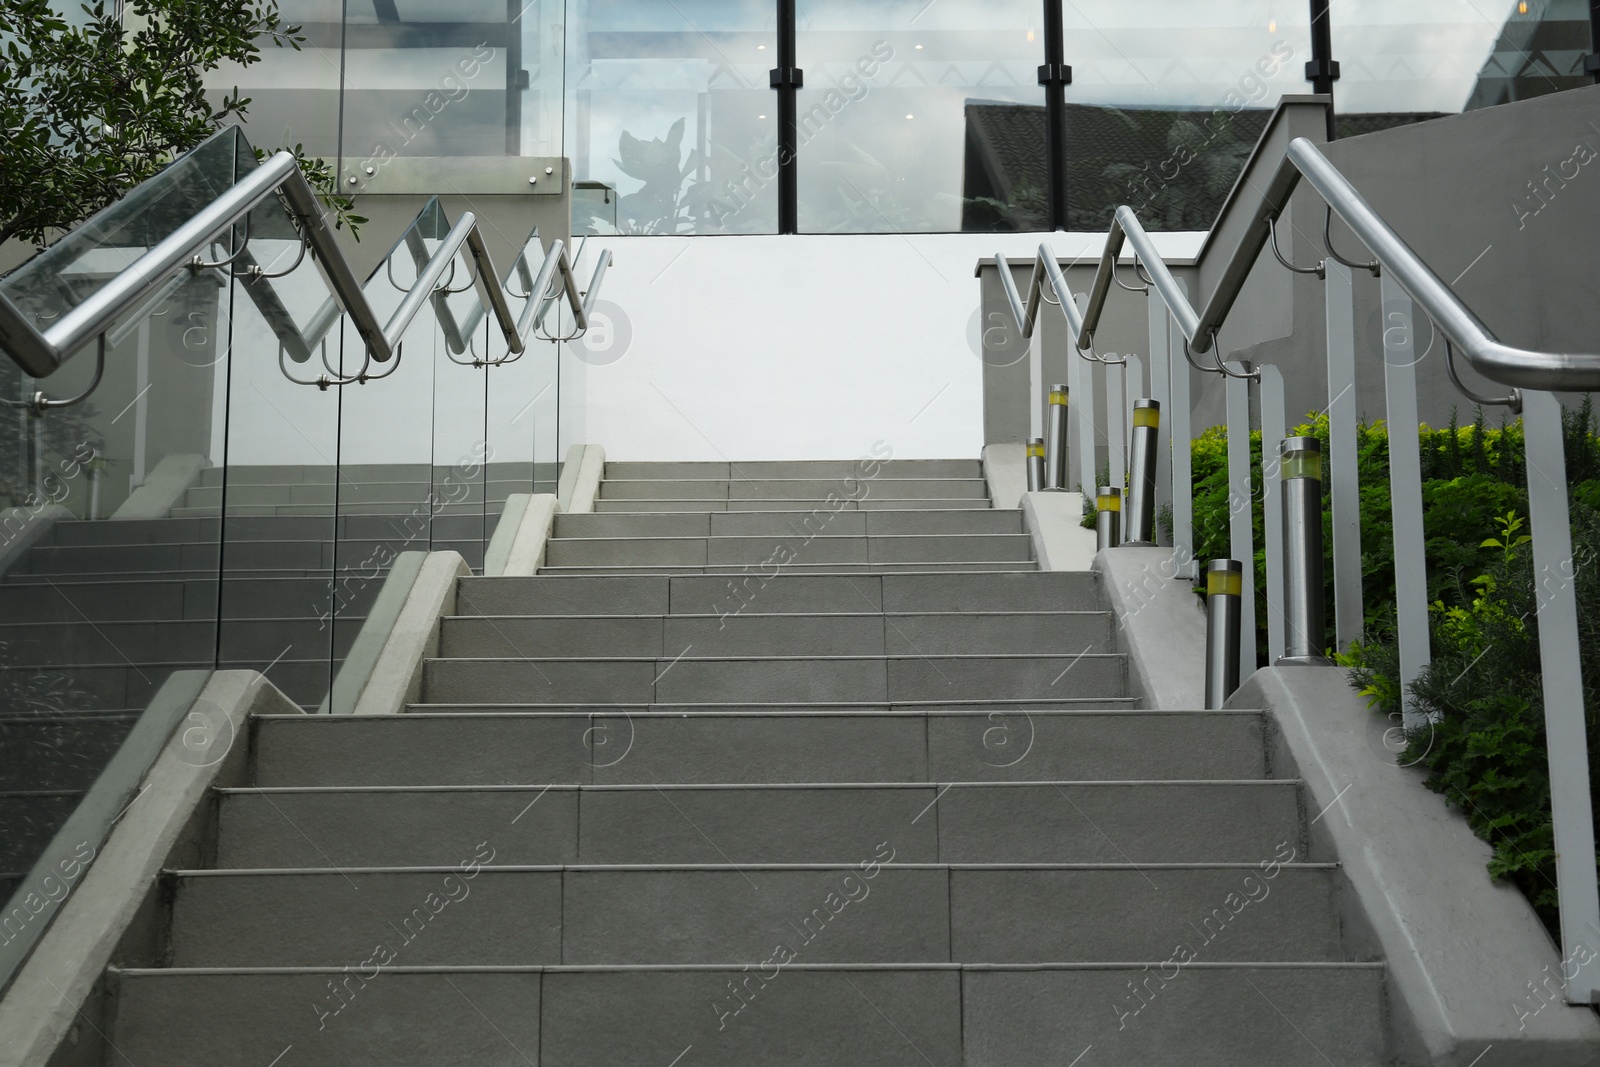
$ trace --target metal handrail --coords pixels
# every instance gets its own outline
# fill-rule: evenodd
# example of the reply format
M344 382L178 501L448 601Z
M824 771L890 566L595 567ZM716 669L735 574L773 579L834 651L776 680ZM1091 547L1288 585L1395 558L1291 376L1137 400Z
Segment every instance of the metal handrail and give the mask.
M1600 354L1543 352L1504 344L1394 230L1310 140L1296 137L1249 213L1253 218L1233 257L1224 266L1220 282L1198 314L1183 296L1131 208L1122 205L1115 213L1079 332L1080 345L1098 323L1124 241L1131 243L1194 352L1206 352L1239 295L1255 261L1270 240L1273 221L1282 214L1302 177L1366 246L1377 262L1429 317L1479 374L1505 385L1549 391L1589 391L1600 388Z
M169 284L173 272L194 266L218 233L233 226L273 195L279 193L299 225L301 238L328 283L339 309L348 315L366 347L368 360L383 363L393 358L406 331L464 245L474 261L477 285L511 353L523 354L530 328L542 322L552 302L564 292L581 335L586 326L611 254L603 253L585 298L580 293L562 243L557 241L540 274L541 284L519 320L512 316L475 214L465 211L419 272L416 281L386 323L380 323L294 155L284 150L269 158L42 332L4 294L0 292L0 345L31 377L46 378L96 337L104 335L132 311L154 307L153 295ZM308 339L283 316L269 318L284 345L300 362L308 358L317 337ZM552 270L562 274L562 292L545 296ZM320 316L314 333L324 332L337 315ZM246 289L265 300L258 278Z
M995 253L999 276L1014 318L1024 340L1032 337L1037 321L1044 283L1048 281L1074 335L1080 335L1083 326L1082 315L1074 301L1072 292L1056 258L1046 244L1040 244L1030 276L1028 297L1025 307L1018 293L1005 255ZM1078 345L1080 352L1092 348L1092 335L1089 343Z

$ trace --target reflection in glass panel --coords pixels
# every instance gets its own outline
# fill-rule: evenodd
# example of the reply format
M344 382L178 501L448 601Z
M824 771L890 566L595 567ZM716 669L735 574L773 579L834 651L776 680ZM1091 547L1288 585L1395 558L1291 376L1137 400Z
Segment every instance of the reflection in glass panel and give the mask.
M1402 5L1366 0L1343 0L1334 7L1332 31L1334 53L1343 68L1334 93L1341 118L1341 134L1360 132L1441 114L1455 113L1590 84L1581 67L1589 46L1588 5L1584 0L1503 0L1485 5L1462 4L1457 0L1412 0Z
M266 150L303 144L307 154L333 160L339 149L340 85L343 0L280 0L278 8L286 26L299 26L306 40L297 49L262 42L259 62L245 68L228 63L204 78L209 93L219 97L236 89L251 100L245 119L246 132L253 144Z
M1042 92L1036 71L1044 56L1040 35L1041 5L1034 0L946 0L937 4L891 0L800 0L797 6L799 64L805 72L805 85L799 93L799 225L804 232L927 232L1037 230L1048 226L1048 192Z
M1083 0L1065 5L1066 59L1073 69L1066 118L1070 229L1104 230L1118 204L1131 205L1149 230L1208 230L1261 133L1270 110L1283 94L1310 92L1303 73L1311 52L1307 4L1302 0L1232 0L1198 5L1187 0Z
M588 197L574 205L574 232L644 234L773 233L777 223L775 95L768 85L768 71L776 65L775 6L768 0L681 0L668 4L630 0L575 0L569 6L567 60L569 69L566 149L576 180L601 183L601 209L579 216L578 208L595 203ZM617 223L608 225L614 205Z

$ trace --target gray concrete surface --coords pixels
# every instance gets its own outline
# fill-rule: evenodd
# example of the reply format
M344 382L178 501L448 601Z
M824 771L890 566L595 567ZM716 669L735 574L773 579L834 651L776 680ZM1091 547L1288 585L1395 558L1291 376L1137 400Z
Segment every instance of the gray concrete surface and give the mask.
M1094 566L1106 598L1113 608L1119 635L1119 649L1129 656L1130 686L1145 707L1172 710L1189 710L1205 708L1205 669L1206 623L1203 602L1188 579L1175 576L1180 568L1171 548L1121 547L1097 553Z
M1080 492L1052 492L1027 492L1022 495L1021 508L1033 545L1033 553L1040 570L1084 572L1092 569L1097 544L1095 531L1082 527L1084 499Z
M1560 966L1560 955L1524 897L1512 885L1492 883L1485 868L1492 852L1442 798L1424 787L1420 770L1396 766L1382 739L1389 722L1369 709L1337 667L1263 668L1244 683L1228 704L1270 709L1275 727L1272 743L1274 774L1298 774L1304 781L1313 856L1340 860L1347 887L1343 905L1354 952L1380 954L1386 960L1397 1050L1402 1062L1468 1067L1492 1045L1495 1063L1571 1067L1600 1063L1600 1022L1592 1010L1555 1004L1525 1014L1517 1007L1529 999L1529 983L1539 983Z
M437 650L441 615L455 614L458 578L471 575L470 568L458 554L446 551L427 554L379 653L367 681L354 705L354 715L379 715L400 713L407 704L416 700L420 691L423 660Z
M1022 496L1027 489L1026 458L1026 443L993 443L984 445L982 465L989 496L993 507L1003 509L1019 507Z

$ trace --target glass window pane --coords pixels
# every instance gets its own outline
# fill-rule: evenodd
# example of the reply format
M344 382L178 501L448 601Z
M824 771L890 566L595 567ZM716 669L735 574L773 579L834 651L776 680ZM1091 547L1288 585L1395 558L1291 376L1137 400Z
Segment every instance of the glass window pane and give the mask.
M1066 58L1074 73L1067 94L1068 211L1070 229L1104 230L1118 204L1131 204L1149 230L1208 230L1281 95L1310 92L1303 73L1310 56L1309 5L1303 0L1194 3L1190 0L1073 0L1065 6Z
M574 204L574 232L647 234L768 233L776 232L776 98L768 83L768 71L776 65L775 5L768 0L648 0L576 0L570 5L567 41L568 109L566 147L577 181L589 182L590 196ZM578 213L597 202L602 210Z
M1404 4L1364 0L1341 0L1332 7L1332 45L1342 70L1334 91L1339 114L1354 119L1340 131L1354 133L1434 115L1454 113L1590 84L1581 67L1590 44L1587 0L1512 0L1475 4L1452 0L1409 0Z
M945 232L1043 229L1049 221L1043 91L1037 83L1037 67L1044 61L1038 0L915 0L800 0L797 6L799 64L806 82L798 96L799 226L805 232Z

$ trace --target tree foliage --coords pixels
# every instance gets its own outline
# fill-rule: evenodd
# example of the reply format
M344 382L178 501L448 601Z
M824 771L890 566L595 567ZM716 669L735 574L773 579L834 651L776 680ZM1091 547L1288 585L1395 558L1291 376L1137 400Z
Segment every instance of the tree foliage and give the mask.
M0 244L15 237L41 248L58 232L72 227L149 178L229 120L244 115L250 102L236 87L223 95L206 89L205 76L229 63L247 67L260 61L262 43L298 49L304 37L280 18L275 0L129 0L123 7L97 0L68 15L71 0L0 0L0 118L6 134L0 148ZM345 224L364 221L348 214L350 203L337 197L331 170L321 160L303 160L301 166Z

